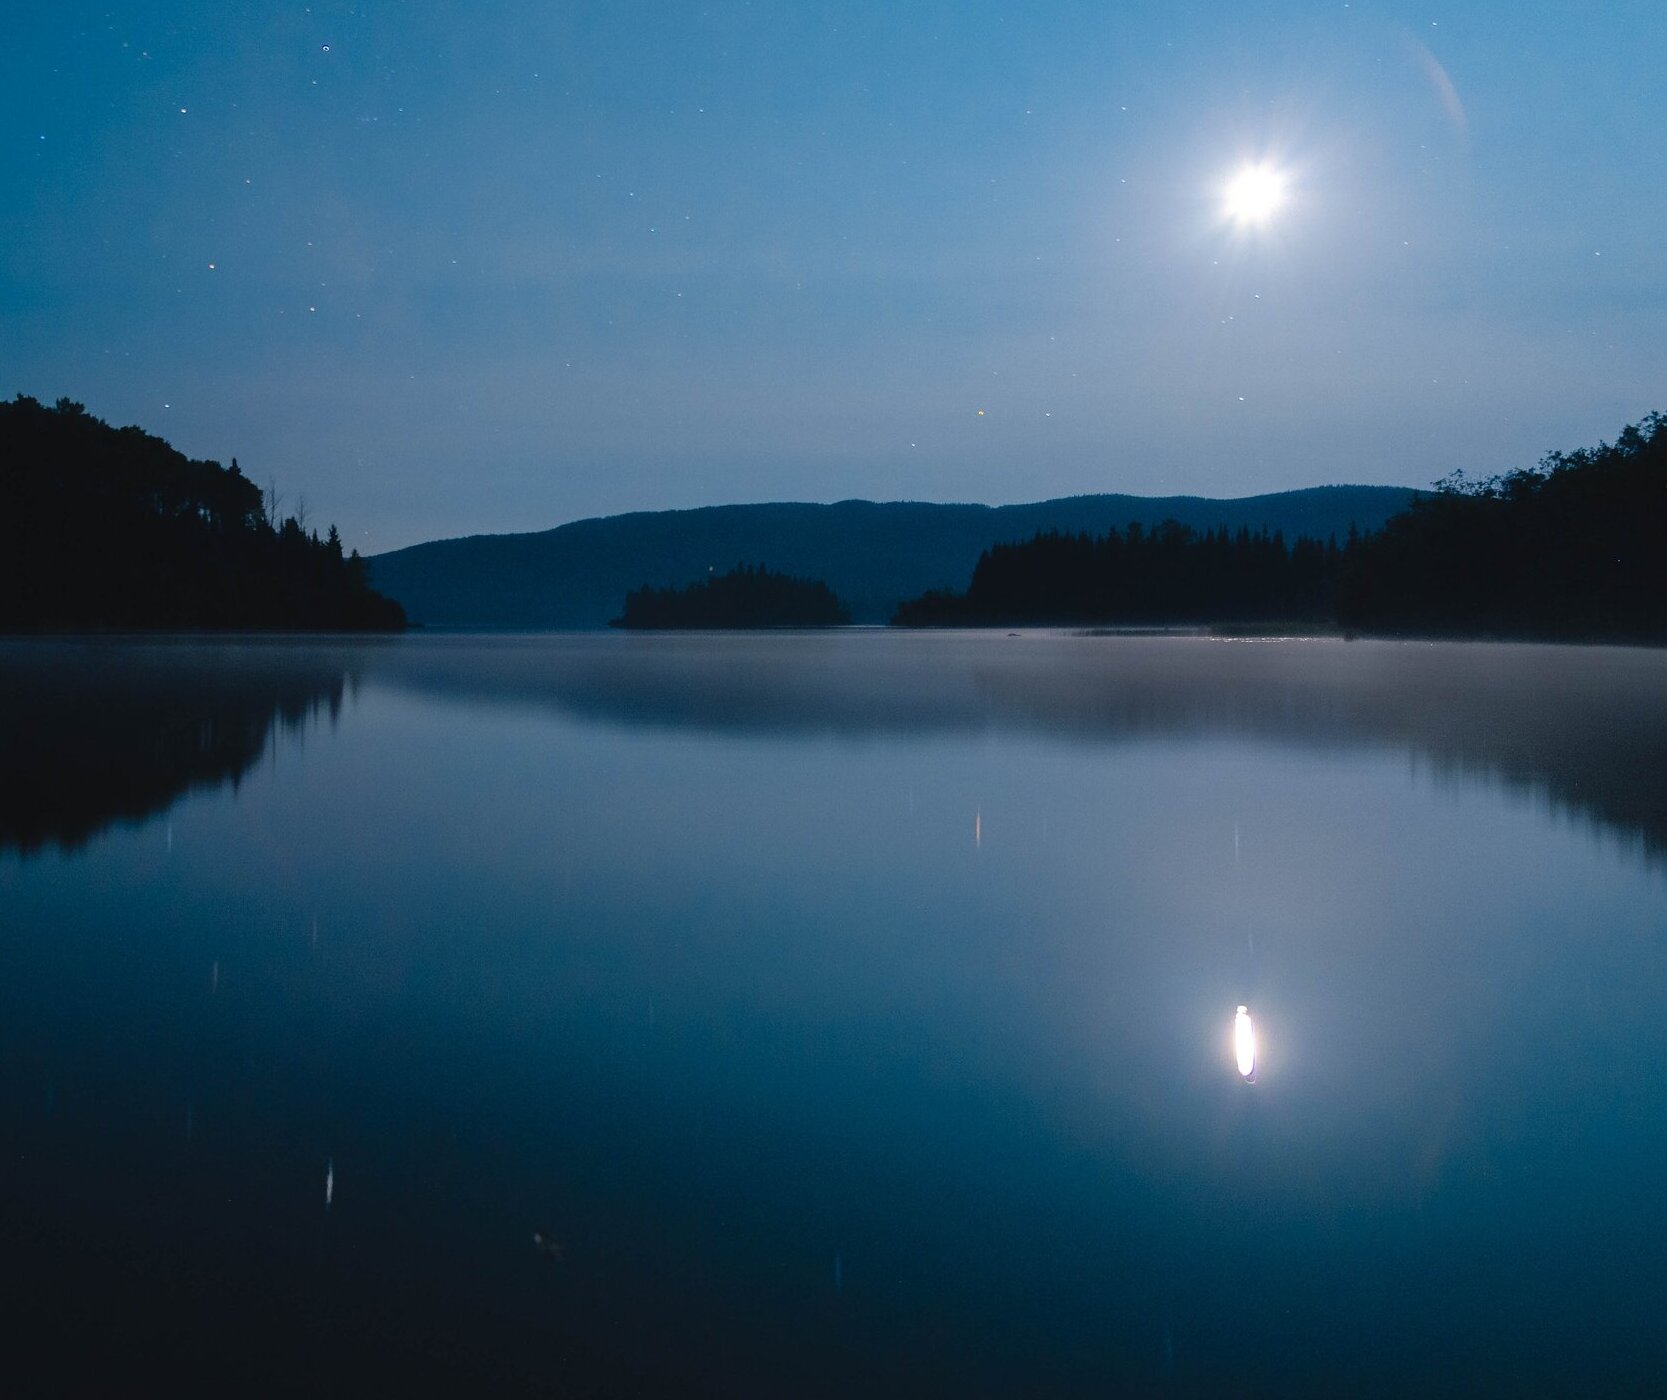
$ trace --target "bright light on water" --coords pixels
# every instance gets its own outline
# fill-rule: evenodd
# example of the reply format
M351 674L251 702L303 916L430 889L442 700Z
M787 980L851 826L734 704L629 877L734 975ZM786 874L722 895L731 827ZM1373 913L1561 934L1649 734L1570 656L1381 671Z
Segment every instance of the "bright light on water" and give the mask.
M1249 1081L1254 1079L1256 1067L1256 1036L1253 1022L1246 1006L1240 1004L1237 1008L1234 1020L1234 1045L1238 1071L1242 1077Z

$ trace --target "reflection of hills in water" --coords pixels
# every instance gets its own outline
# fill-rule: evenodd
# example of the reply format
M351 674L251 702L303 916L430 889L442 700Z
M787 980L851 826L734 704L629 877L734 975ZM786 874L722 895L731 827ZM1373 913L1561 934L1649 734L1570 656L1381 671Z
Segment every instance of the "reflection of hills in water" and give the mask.
M1401 747L1443 771L1484 776L1545 795L1559 806L1640 838L1655 856L1667 856L1667 650L1466 643L1280 641L979 634L848 635L820 637L456 638L385 650L386 677L419 690L471 699L546 705L590 720L668 728L847 735L1019 729L1102 743L1149 737L1246 736L1303 746L1367 745Z
M1468 644L1213 641L1209 639L870 633L763 637L720 634L643 638L600 635L432 637L390 641L21 642L0 649L0 848L76 847L110 823L155 815L190 790L240 780L279 733L296 734L322 709L336 716L346 686L363 679L471 703L532 705L591 722L692 731L853 737L1016 730L1103 744L1149 738L1247 737L1298 746L1365 745L1403 749L1442 771L1507 782L1640 840L1653 857L1667 857L1667 650Z
M189 790L238 783L260 757L277 730L294 734L323 709L338 715L346 677L340 657L299 647L213 643L53 642L8 646L0 672L0 849L36 850L50 843L73 850L115 821L137 822L165 810Z

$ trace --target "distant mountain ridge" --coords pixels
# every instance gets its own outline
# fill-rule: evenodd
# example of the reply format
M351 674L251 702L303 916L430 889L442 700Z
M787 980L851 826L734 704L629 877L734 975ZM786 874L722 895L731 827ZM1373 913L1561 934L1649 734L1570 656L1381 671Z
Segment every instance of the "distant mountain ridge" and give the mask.
M1375 531L1422 493L1409 487L1333 485L1234 499L1089 495L1007 506L910 502L765 503L637 513L586 519L535 533L476 536L429 542L375 556L369 561L375 587L400 602L413 620L430 626L599 629L618 613L627 591L680 586L746 562L829 584L859 623L885 623L900 602L931 589L965 589L981 552L992 545L1026 540L1040 531L1103 533L1173 519L1201 531L1219 527L1280 530L1287 536L1344 537L1352 523L1362 532Z

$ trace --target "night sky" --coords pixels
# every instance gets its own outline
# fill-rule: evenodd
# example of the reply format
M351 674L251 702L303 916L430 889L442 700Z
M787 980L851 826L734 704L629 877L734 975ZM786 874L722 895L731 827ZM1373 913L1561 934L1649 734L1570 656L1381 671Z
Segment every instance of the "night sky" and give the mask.
M77 397L102 418L145 425L194 455L231 459L369 553L437 536L544 528L587 514L758 499L1028 500L1089 491L1237 495L1335 481L1425 484L1457 467L1486 473L1599 440L1667 401L1667 7L1658 0L1595 4L865 4L235 3L63 3L9 6L0 72L0 393ZM1247 163L1284 179L1284 199L1263 223L1228 218L1221 192Z

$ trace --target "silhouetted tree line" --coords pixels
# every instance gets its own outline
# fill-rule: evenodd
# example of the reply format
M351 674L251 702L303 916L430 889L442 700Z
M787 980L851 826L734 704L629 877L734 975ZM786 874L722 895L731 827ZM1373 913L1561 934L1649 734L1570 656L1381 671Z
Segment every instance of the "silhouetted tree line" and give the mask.
M50 407L21 394L11 403L0 402L0 630L208 628L365 630L402 628L406 622L401 606L370 588L366 564L356 551L346 555L333 525L322 539L294 515L279 520L275 497L265 494L233 465L188 459L163 440L134 427L113 428L67 398Z
M981 555L966 593L932 592L900 605L892 623L903 626L969 626L1058 623L1162 624L1265 620L1316 621L1332 618L1340 575L1358 540L1352 528L1347 545L1303 537L1288 545L1281 532L1218 529L1201 533L1170 519L1149 531L1137 523L1102 535L1042 533L1027 542L994 546Z
M1455 473L1376 533L1361 537L1352 527L1346 543L1300 538L1289 546L1280 534L1217 531L1198 533L1171 520L1148 532L1137 524L1099 537L1051 533L983 552L966 593L932 592L900 606L892 622L906 626L1108 623L1333 622L1347 629L1384 633L1584 640L1667 641L1667 416L1653 414L1623 431L1615 443L1546 457L1538 467L1475 481Z
M1545 457L1538 467L1476 481L1455 474L1364 543L1346 573L1339 597L1339 620L1346 626L1379 632L1648 641L1667 641L1667 419L1657 412L1623 431L1615 443Z
M729 573L680 587L660 589L645 586L627 594L622 615L609 623L614 627L652 629L693 628L751 628L829 626L849 623L849 613L825 582L791 577L760 566L739 565Z

